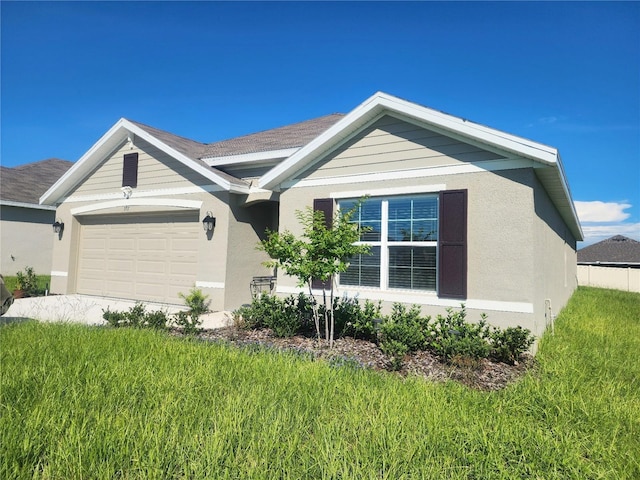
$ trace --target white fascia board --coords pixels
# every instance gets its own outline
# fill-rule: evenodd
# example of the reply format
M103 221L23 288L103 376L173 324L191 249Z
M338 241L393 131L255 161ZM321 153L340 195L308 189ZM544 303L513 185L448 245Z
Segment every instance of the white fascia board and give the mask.
M123 118L125 128L147 142L163 151L183 164L217 184L228 191L236 193L248 193L248 188L243 185L233 183L228 180L221 177L214 172L200 165L185 155L170 147L138 126Z
M300 147L266 151L243 154L225 156L211 157L205 157L201 160L213 167L234 165L252 163L264 163L270 161L275 161L290 157L300 149Z
M100 158L125 140L127 135L123 125L126 120L122 117L63 175L41 196L39 200L40 204L53 205L61 199L67 191L88 174L95 165L92 161L95 158Z
M368 122L381 116L386 112L399 114L438 128L506 151L550 165L556 165L558 153L554 148L471 122L406 101L381 92L378 92L357 107L337 123L286 160L266 173L260 180L260 187L271 188L302 168L308 163L342 142Z
M344 117L322 134L303 147L290 157L269 171L260 179L259 184L260 188L272 189L279 183L283 181L306 165L310 161L319 157L336 145L341 143L351 136L354 132L370 121L378 116L376 109L376 105L369 104L365 103Z
M121 118L55 183L39 199L40 204L52 205L59 201L67 191L79 182L108 154L128 138L131 133L143 139L187 166L220 186L225 190L237 193L248 193L248 186L234 184L221 177L214 172L198 164L191 159L162 142L141 128L125 119Z
M24 208L39 210L53 211L57 210L55 206L42 205L30 203L16 202L12 201L0 200L0 205L5 206Z
M385 108L406 115L415 119L470 138L525 157L548 164L556 164L558 152L555 148L482 125L397 98L380 92L378 96L380 105Z

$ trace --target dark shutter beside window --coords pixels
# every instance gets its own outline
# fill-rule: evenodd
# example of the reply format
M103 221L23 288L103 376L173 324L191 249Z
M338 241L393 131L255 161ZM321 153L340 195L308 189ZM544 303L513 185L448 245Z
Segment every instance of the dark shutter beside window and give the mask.
M467 293L467 190L452 190L440 192L439 221L439 258L438 273L439 277L438 296L443 298L466 299Z
M132 153L130 154L125 154L124 157L123 170L122 185L123 187L128 186L133 188L137 187L138 169L138 153Z
M326 228L331 229L332 228L333 218L334 200L330 198L326 198L322 199L314 199L313 204L313 211L322 211L324 215ZM331 288L331 279L326 280L328 281L323 281L319 279L312 279L312 289L322 289L323 287L327 290Z

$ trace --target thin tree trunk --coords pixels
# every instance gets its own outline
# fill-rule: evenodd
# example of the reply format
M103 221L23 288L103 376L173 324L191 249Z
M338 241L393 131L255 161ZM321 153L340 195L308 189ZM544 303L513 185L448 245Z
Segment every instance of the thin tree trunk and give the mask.
M330 310L331 326L329 343L331 348L333 348L334 340L335 321L334 310L334 291L335 279L333 274L331 278L330 302Z
M325 284L323 281L323 304L325 308L324 311L325 336L325 340L329 342L329 329L328 314L326 298L326 291Z
M320 334L319 315L318 306L312 291L312 280L310 279L307 283L308 285L312 307L314 322L317 338L320 339Z

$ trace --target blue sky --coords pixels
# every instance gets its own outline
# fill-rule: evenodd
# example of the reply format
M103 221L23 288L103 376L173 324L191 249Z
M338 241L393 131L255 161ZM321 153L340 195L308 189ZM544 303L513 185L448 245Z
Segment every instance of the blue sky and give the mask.
M280 2L17 2L1 1L1 165L13 166L52 157L77 161L121 116L200 141L210 142L338 112L347 113L378 90L558 148L587 239L580 247L618 233L640 239L640 2L471 2Z

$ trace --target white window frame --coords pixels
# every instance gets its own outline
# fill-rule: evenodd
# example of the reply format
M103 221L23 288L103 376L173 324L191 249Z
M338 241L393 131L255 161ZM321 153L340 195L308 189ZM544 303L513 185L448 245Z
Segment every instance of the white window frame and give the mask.
M371 197L370 198L381 201L381 224L380 241L359 241L354 243L358 245L380 246L380 282L379 287L356 285L341 284L338 277L338 285L345 288L366 289L372 290L389 291L416 292L430 294L437 294L438 290L439 250L438 241L408 241L401 242L388 240L389 204L389 200L405 197L431 197L436 199L436 208L438 212L438 230L439 228L439 194L430 190L429 192L409 192L396 195L390 195ZM420 289L400 288L389 287L389 249L394 246L407 247L435 247L436 267L436 280L434 289L424 290ZM345 196L337 198L338 211L341 207L340 202L351 201L357 201L358 197Z

